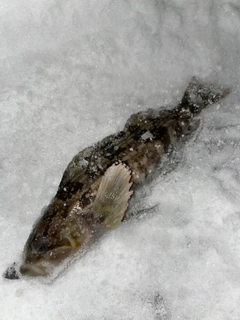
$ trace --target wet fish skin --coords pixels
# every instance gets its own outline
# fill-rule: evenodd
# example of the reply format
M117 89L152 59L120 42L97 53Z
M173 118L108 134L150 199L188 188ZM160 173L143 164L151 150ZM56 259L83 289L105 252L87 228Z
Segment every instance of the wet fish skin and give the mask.
M127 207L129 198L133 194L130 190L132 183L129 181L131 177L130 171L125 164L114 164L107 169L97 186L97 192L93 202L85 207L79 207L79 200L73 203L71 207L54 198L44 214L37 223L26 244L24 255L24 262L20 268L21 275L38 276L47 276L51 274L56 266L65 259L72 256L80 247L82 252L86 251L102 234L118 225L122 220ZM68 215L66 215L64 210L68 210Z
M126 199L121 208L126 210L127 202L130 196L130 170L131 172L131 186L133 191L156 174L156 170L161 171L165 164L179 144L189 132L193 119L207 106L215 103L229 94L229 89L201 83L197 78L193 78L185 92L182 100L178 106L171 110L157 110L151 109L132 115L128 120L123 130L107 137L93 146L85 149L77 154L69 164L64 173L57 192L41 218L37 222L26 243L24 251L23 262L19 272L23 275L38 276L47 276L51 274L56 266L80 249L84 251L106 231L116 226L120 223L123 216L117 217L116 222L106 226L107 218L103 206L107 198L106 194L101 198L105 200L99 205L94 207L102 180L106 182L108 192L114 185L107 170L112 167L117 182L122 173L122 188L126 187ZM115 216L114 206L118 207L120 201L115 194L115 199L110 205L108 218L111 222L111 214ZM126 168L114 169L121 163L125 164ZM121 173L115 173L119 169Z

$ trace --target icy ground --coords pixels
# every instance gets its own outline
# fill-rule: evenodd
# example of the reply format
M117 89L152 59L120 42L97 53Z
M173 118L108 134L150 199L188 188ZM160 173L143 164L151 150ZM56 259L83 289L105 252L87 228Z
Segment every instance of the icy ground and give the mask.
M0 58L0 111L0 190L1 195L0 238L0 274L14 261L19 261L26 239L43 206L47 205L55 193L65 167L78 151L121 129L131 114L152 107L177 104L190 79L194 75L230 86L232 91L228 98L204 111L202 129L196 139L185 148L182 164L166 177L158 177L147 189L143 204L159 206L146 217L124 223L109 234L83 258L71 266L66 273L49 286L37 280L25 279L14 281L0 278L0 320L7 320L147 320L240 320L240 95L239 91L240 69L240 0L204 0L200 1L182 0L71 0L67 1L55 0L0 0L0 31L1 35Z

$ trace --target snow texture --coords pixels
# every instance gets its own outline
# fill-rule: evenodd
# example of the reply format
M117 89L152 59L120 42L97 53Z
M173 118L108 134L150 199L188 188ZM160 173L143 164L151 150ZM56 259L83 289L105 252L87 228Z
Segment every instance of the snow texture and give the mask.
M140 219L132 219L110 232L82 258L77 261L59 278L51 284L45 284L37 279L8 280L1 277L0 294L0 320L83 320L87 319L100 320L240 320L240 94L238 89L240 78L240 7L239 0L204 0L200 1L182 0L68 0L0 0L0 29L1 37L0 60L1 109L0 126L0 175L1 183L0 249L1 273L14 261L19 261L26 240L42 209L54 195L66 165L77 152L110 134L121 130L130 115L139 111L178 103L192 75L232 87L228 98L202 112L202 128L195 140L186 146L181 165L164 177L157 177L142 193L142 205L158 206Z

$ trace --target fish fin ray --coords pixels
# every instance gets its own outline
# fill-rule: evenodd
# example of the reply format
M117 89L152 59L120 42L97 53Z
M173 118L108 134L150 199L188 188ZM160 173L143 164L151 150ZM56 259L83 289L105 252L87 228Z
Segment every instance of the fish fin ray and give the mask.
M122 221L123 217L128 205L128 201L133 192L129 190L133 184L130 182L131 176L131 171L123 164L121 163L117 165L114 164L110 167L108 169L104 175L99 187L95 200L92 207L94 216L94 218L104 222L101 223L105 229L110 229L115 227Z
M123 221L128 221L134 219L138 220L137 219L141 220L145 218L147 216L151 215L155 213L158 208L159 210L159 204L155 204L155 205L138 208L136 205L136 208L132 208L132 210L127 210L127 212L124 217Z
M184 142L188 142L189 140L194 141L195 141L201 130L202 126L202 118L200 117L196 117L192 119L189 125L188 130L183 139Z

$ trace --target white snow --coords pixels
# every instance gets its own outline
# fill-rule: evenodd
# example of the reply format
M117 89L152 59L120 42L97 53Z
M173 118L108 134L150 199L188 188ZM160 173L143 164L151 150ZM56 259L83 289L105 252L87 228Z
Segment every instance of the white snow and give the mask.
M100 320L160 320L240 320L240 94L238 89L240 78L240 4L238 0L204 0L200 1L180 0L126 0L122 1L106 0L11 0L0 0L0 30L1 36L0 59L0 111L0 189L1 195L0 238L1 244L0 257L1 275L13 261L19 261L27 237L42 208L54 195L66 166L77 152L110 134L121 130L130 114L168 104L177 104L192 75L232 87L230 97L202 112L202 128L195 140L185 147L183 163L167 176L156 178L141 201L143 205L152 206L158 204L158 208L141 219L127 222L111 232L52 284L45 284L36 279L8 280L0 277L0 320L7 320L83 320L87 319Z

